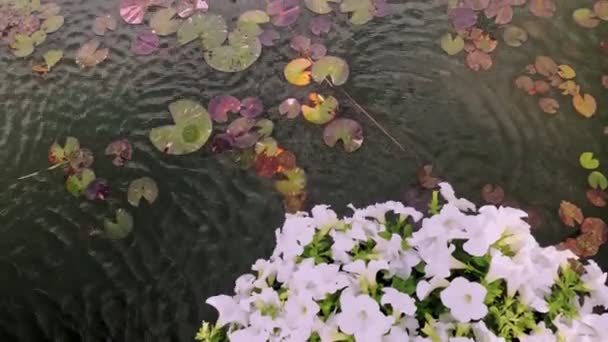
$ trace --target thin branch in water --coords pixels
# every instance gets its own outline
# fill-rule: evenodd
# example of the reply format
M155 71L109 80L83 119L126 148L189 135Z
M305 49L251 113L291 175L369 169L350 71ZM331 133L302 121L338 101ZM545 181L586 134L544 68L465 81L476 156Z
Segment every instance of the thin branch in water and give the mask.
M50 171L58 168L66 164L66 162L61 162L63 163L56 164L48 168L37 171L17 178L18 181L34 177L38 175L43 172Z

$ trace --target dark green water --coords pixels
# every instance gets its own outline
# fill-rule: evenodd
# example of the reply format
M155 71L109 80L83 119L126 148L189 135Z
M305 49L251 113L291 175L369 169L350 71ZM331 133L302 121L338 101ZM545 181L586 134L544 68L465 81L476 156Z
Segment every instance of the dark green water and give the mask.
M190 341L202 319L214 319L213 310L202 302L210 295L232 291L234 279L260 257L268 256L274 244L274 229L283 221L282 203L271 182L258 178L252 171L242 171L226 156L213 155L208 149L183 157L162 156L147 140L148 129L168 123L168 103L180 98L191 98L205 104L215 95L228 93L238 97L261 96L272 117L278 118L276 106L286 97L304 97L307 91L288 86L281 76L285 63L294 55L286 45L265 49L260 60L250 70L235 74L222 74L207 67L196 44L150 57L133 57L129 51L130 40L141 28L120 23L118 29L102 38L103 44L111 48L110 59L93 69L81 71L73 60L79 46L94 36L90 28L96 15L110 13L118 17L118 1L59 1L67 21L62 29L49 37L35 57L50 48L66 49L66 58L44 79L31 75L29 61L17 60L6 50L0 50L0 313L0 341ZM572 233L558 223L557 210L561 198L580 204L587 216L606 217L605 211L590 208L584 197L587 173L578 166L578 154L592 150L606 166L608 159L603 128L606 124L607 92L600 87L601 74L608 71L608 58L597 51L600 39L608 37L608 22L593 30L580 29L570 20L571 6L562 2L558 18L532 21L544 38L533 38L519 50L500 45L492 70L475 74L465 67L461 58L451 58L442 53L436 41L450 27L441 1L393 1L395 15L358 27L350 26L342 15L326 41L330 54L344 57L351 65L351 78L344 88L379 119L409 150L401 153L339 93L344 116L355 118L363 125L366 142L354 155L325 147L321 139L322 129L299 120L278 120L275 135L281 144L294 152L307 173L311 203L328 203L338 208L403 197L403 193L415 182L415 170L424 162L431 162L460 193L480 203L480 188L487 182L502 184L510 198L539 210L544 220L536 235L545 244L556 243ZM512 80L539 53L575 67L581 88L597 98L599 111L591 120L582 119L562 97L562 111L553 116L540 112L534 99L513 88ZM107 204L77 200L64 190L62 173L54 171L19 183L15 178L47 166L46 154L51 143L71 134L96 153L95 172L110 181L114 193ZM133 234L123 241L108 241L88 234L117 208L128 206L125 193L130 180L147 175L157 180L162 195L154 205L131 209L136 222ZM121 170L102 155L105 145L119 137L127 137L135 144L134 160ZM235 19L245 9L262 8L263 1L211 1L211 10ZM605 247L596 258L606 268L608 251Z

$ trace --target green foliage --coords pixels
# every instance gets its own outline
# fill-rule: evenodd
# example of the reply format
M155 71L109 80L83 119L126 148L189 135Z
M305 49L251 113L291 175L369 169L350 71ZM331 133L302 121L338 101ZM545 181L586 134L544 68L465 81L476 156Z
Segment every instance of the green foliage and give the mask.
M336 293L329 295L323 300L319 302L318 303L322 316L323 320L326 320L333 312L337 310L339 306L339 302L340 292L336 292Z
M429 210L429 214L434 215L438 214L441 208L441 206L439 203L439 192L435 190L432 194L432 198L429 204L428 205Z
M304 251L302 255L303 258L313 258L315 263L315 264L326 263L331 263L332 260L331 247L333 244L333 239L328 235L321 232L317 232L313 238L312 242L305 246Z
M219 328L216 326L207 322L203 321L202 325L197 333L194 338L196 341L209 342L221 342L228 341L227 332L225 328Z
M488 324L493 330L498 332L498 336L504 337L508 342L529 332L536 327L534 312L530 308L514 298L506 296L494 299L494 304L490 306L488 315L491 319L487 320Z
M545 317L545 323L549 326L553 326L552 322L557 316L561 315L570 318L574 318L577 316L578 310L575 303L577 296L581 296L588 292L578 274L570 266L560 268L560 273L558 278L552 289L551 293L546 299L549 307L549 311Z
M486 288L487 292L484 302L488 306L492 305L502 297L506 294L506 287L504 281L501 279L487 284L486 280L482 281L482 285Z
M400 278L401 277L394 275L391 281L391 282L390 286L401 292L405 293L409 295L413 295L415 293L418 280L413 276L411 276L406 279Z
M361 260L366 261L373 260L377 259L377 255L373 250L376 245L375 241L371 239L368 240L357 245L351 250L351 254L354 260Z

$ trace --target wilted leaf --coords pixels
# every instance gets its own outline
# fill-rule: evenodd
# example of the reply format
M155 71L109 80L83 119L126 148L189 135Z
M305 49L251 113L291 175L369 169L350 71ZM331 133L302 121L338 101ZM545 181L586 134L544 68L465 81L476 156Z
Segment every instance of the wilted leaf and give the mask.
M559 105L558 101L553 98L547 97L543 97L538 100L538 103L541 109L546 113L553 114L557 113L558 108L559 110Z
M104 221L105 236L111 239L122 239L128 236L131 232L133 228L133 219L131 215L126 211L122 209L118 209L116 213L116 220L112 221L106 218Z
M597 109L597 105L594 97L589 94L579 95L581 94L577 94L573 96L572 101L574 107L578 113L587 118L588 118L594 115Z
M601 172L597 171L594 171L589 174L588 179L588 184L589 184L591 188L596 189L606 190L607 187L608 189L608 181L605 176Z
M329 123L324 129L323 138L325 144L333 148L340 139L346 152L353 152L359 149L363 142L363 131L359 123L351 119L339 118Z
M443 35L440 41L441 48L449 55L456 55L464 49L464 42L463 38L458 35L452 37L451 33L447 33Z
M158 188L156 182L152 178L146 177L142 177L131 182L128 189L127 195L129 203L137 208L142 198L146 199L147 202L151 204L157 199L158 195Z
M606 201L608 198L608 193L607 195L604 191L597 189L588 189L586 192L586 196L589 201L593 206L600 207L605 207L607 203Z
M583 221L583 214L580 208L575 205L571 203L566 201L562 201L560 205L559 211L559 215L561 219L564 224L570 227L574 227L576 223L581 224Z
M482 187L482 196L485 202L494 205L499 205L503 202L505 195L503 188L498 185L487 184Z
M582 167L589 170L593 170L598 168L600 164L599 160L595 158L593 152L583 152L579 157L579 162Z

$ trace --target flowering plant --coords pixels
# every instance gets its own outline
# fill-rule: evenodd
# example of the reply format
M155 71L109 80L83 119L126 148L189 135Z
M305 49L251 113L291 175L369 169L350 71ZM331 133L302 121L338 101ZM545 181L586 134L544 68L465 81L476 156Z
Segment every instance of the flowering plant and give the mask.
M605 285L606 276L594 261L582 264L571 251L539 246L531 234L523 211L507 207L484 206L478 210L470 201L456 197L449 183L441 183L439 191L445 202L440 206L438 194L434 194L429 217L398 202L393 201L353 210L353 216L341 219L326 206L315 206L309 214L287 215L284 226L276 231L276 247L269 260L259 260L251 267L258 275L246 274L236 279L235 296L220 295L209 298L206 302L218 309L219 317L214 325L204 322L195 339L203 341L350 341L415 342L514 341L530 342L581 341L608 341L608 315L600 312L608 306L608 289Z

